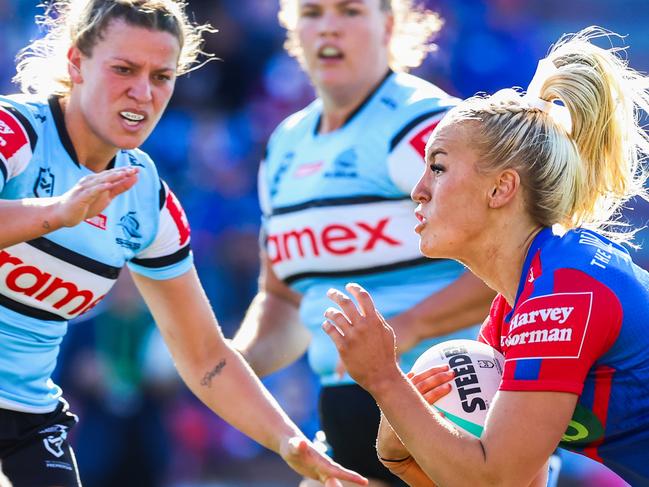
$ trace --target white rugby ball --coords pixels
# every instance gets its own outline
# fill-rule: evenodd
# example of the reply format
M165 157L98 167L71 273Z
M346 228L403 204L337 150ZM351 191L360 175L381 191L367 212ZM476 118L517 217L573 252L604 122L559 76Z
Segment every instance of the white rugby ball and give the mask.
M434 403L433 407L443 413L445 418L463 430L477 437L481 436L488 409L501 383L504 363L504 357L500 352L488 345L477 341L462 339L456 339L434 345L422 354L413 365L411 372L417 374L435 366L447 364L455 373L455 379L450 382L452 389L449 393Z

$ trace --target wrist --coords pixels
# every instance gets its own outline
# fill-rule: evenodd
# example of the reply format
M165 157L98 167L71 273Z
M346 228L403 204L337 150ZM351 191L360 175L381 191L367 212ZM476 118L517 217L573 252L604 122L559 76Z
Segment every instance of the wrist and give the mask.
M61 201L59 197L50 197L48 198L35 198L30 200L26 200L27 205L38 208L38 215L37 217L39 225L46 233L56 230L65 226L64 223L63 213L61 210Z
M391 392L394 388L395 384L407 380L396 362L383 369L382 373L375 378L370 382L368 382L365 388L376 400Z

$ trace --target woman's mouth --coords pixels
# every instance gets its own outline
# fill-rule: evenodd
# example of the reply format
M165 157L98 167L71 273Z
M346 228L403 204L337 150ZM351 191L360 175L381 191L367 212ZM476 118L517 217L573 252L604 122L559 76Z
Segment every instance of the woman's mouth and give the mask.
M128 111L120 111L119 114L125 125L133 128L137 127L145 121L146 115L132 111Z
M419 212L415 212L416 219L420 222L416 225L415 230L415 232L419 234L422 231L426 224L426 218Z

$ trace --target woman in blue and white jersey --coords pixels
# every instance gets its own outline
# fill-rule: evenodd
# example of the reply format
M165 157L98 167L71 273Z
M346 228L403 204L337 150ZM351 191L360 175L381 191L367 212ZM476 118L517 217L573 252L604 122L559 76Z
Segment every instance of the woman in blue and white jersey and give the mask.
M429 49L425 42L440 28L440 19L433 12L415 12L408 0L287 0L280 2L280 19L288 32L287 46L308 74L319 97L309 106L287 118L272 134L260 172L259 187L263 216L262 269L259 292L233 341L255 370L263 375L292 363L308 349L309 364L321 380L320 421L335 458L367 476L375 486L401 485L377 460L374 445L380 415L371 397L338 370L338 353L320 328L323 313L329 305L325 291L353 279L371 289L381 310L396 329L405 366L432 343L423 338L475 337L476 329L466 329L485 318L493 293L455 261L422 259L413 229L416 224L409 195L423 167L424 142L444 113L458 102L437 87L404 71L419 64Z
M197 60L204 32L212 29L190 23L179 0L73 0L56 2L47 13L48 34L23 53L16 78L26 95L0 97L0 336L0 458L4 472L16 486L37 485L80 486L73 452L67 441L68 430L76 421L51 378L68 321L93 308L111 288L124 264L128 266L163 335L185 382L202 401L232 424L282 456L298 473L336 485L335 477L363 483L365 479L332 463L309 443L269 395L237 353L225 342L196 274L189 245L189 227L181 207L146 154L137 149L153 130L171 97L177 75L187 72Z

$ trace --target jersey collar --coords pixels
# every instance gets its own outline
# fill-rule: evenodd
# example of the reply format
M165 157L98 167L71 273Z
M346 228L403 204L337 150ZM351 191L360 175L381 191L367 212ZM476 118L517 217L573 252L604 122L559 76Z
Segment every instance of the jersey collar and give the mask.
M59 138L63 146L73 162L77 167L81 167L75 150L64 121L64 115L59 102L60 96L52 95L48 99L49 107L53 117ZM110 169L115 166L116 156L111 161L106 169Z
M388 71L376 86L370 91L359 105L349 114L340 128L342 128L349 124L356 115L361 112L364 107L369 104L369 103L374 96L390 77L394 73L392 70L388 70ZM319 114L314 129L314 136L318 136L321 123L322 114Z

